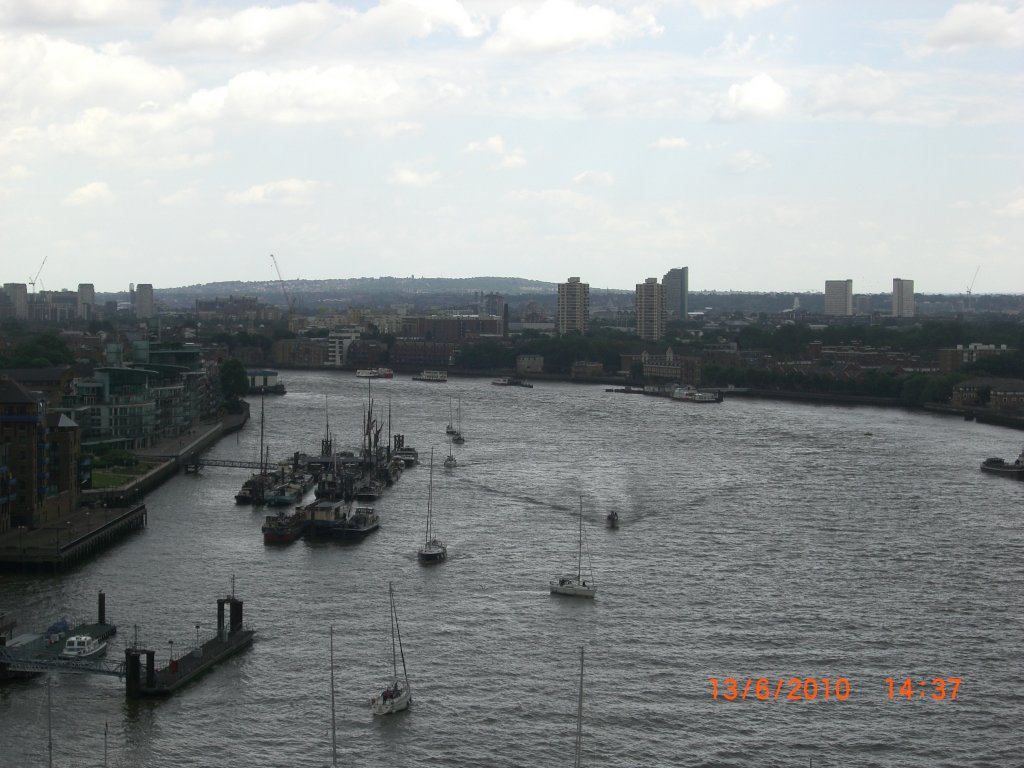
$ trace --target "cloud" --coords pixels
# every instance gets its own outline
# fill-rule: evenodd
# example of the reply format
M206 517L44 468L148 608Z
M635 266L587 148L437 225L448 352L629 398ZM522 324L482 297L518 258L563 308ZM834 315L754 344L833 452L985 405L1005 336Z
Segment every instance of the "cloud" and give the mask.
M470 143L465 150L470 153L490 153L500 157L499 167L505 169L519 168L526 164L525 152L521 149L508 149L505 145L504 139L499 134L480 141Z
M389 179L389 183L400 186L420 188L430 186L439 178L439 174L435 173L424 173L407 166L398 165L395 166Z
M544 190L521 190L510 194L509 198L516 202L540 202L545 208L567 208L578 210L589 208L591 204L590 199L584 195L573 190L561 189L548 189Z
M722 16L729 15L739 18L743 17L748 13L762 10L790 1L788 0L691 0L692 4L698 8L706 18L716 18Z
M107 202L113 200L113 195L107 184L103 182L92 182L78 188L64 198L63 203L68 206L82 206Z
M502 14L497 31L487 42L485 47L492 52L513 54L526 53L550 53L599 46L607 46L623 40L660 34L662 30L652 15L642 8L635 8L630 16L620 14L611 9L596 5L584 7L573 0L546 0L531 13L516 5Z
M653 148L662 149L683 149L689 146L686 139L682 137L661 137L652 144Z
M586 171L576 175L573 179L573 183L586 186L611 186L614 182L614 177L611 173L599 171Z
M743 84L733 84L724 97L716 114L722 120L738 120L748 118L768 117L783 111L788 101L788 92L767 73L760 73Z
M771 166L770 162L763 156L751 150L742 150L733 154L726 163L726 169L733 173L739 174L763 171L769 169Z
M1000 216L1017 218L1024 217L1024 192L1010 201L1004 206L996 211L996 214Z
M250 187L242 192L230 193L225 197L228 203L235 204L278 204L291 206L310 204L313 192L321 185L315 181L292 178L267 183Z
M959 51L976 46L1017 47L1024 46L1024 6L1012 10L1004 5L985 2L956 4L925 36L924 43L919 52L925 54L936 51Z
M159 19L162 2L158 0L0 0L0 24L15 26L79 26L99 24L138 23L156 23Z
M401 42L411 39L424 38L441 31L452 30L462 37L471 38L483 35L486 22L471 17L458 0L384 0L362 14L355 10L320 0L316 2L300 2L276 7L254 6L231 13L202 12L185 14L176 18L157 35L157 42L166 48L228 50L250 55L322 43L325 47L343 43Z
M809 108L813 114L834 113L855 113L870 115L894 104L898 95L896 87L892 81L885 73L864 65L858 65L842 74L832 75L818 82L812 89Z
M188 204L194 202L198 197L198 193L197 189L192 187L177 190L162 196L159 199L160 204L168 206L174 206Z
M5 170L0 170L0 180L11 181L18 181L30 178L32 175L31 171L23 165L17 164L9 167Z

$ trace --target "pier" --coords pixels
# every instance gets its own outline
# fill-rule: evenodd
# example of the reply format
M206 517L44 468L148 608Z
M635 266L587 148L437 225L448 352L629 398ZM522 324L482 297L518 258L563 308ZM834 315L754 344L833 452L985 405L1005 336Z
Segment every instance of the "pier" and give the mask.
M217 600L217 632L215 636L200 643L197 636L197 643L194 648L175 658L172 648L167 665L159 670L156 665L156 654L155 650L132 647L125 649L125 660L126 696L133 699L168 696L183 686L195 679L221 661L237 653L251 645L255 636L255 631L245 626L243 620L243 601L231 595ZM225 615L225 607L228 611L227 621Z

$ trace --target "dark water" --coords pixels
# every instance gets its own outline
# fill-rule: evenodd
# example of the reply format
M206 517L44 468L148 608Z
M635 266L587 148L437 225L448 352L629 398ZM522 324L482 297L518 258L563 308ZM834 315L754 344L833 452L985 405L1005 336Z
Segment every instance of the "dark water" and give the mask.
M109 619L121 627L110 654L118 656L137 623L142 640L161 654L188 648L214 625L216 599L230 590L231 576L258 635L254 646L167 701L127 703L117 678L67 675L53 678L54 765L102 766L106 722L111 766L322 766L330 764L328 627L333 624L340 765L569 766L573 760L579 645L587 647L583 765L594 766L825 766L1022 766L1024 722L1024 484L980 474L977 464L988 455L1016 455L1020 433L920 413L737 400L711 407L608 393L599 387L539 383L533 390L495 387L483 380L434 385L398 379L374 385L375 402L424 459L381 499L382 529L355 547L304 543L265 549L260 533L263 512L233 504L245 472L209 467L201 477L179 476L148 497L149 527L70 573L54 577L0 576L0 609L18 613L21 631L40 630L60 615L91 621L99 589L106 592ZM274 456L318 449L326 404L337 443L356 446L367 386L349 374L289 374L289 395L266 400L267 441ZM0 765L47 765L46 679L0 687ZM847 700L787 701L756 701L713 701L709 679L730 677L788 679L848 679ZM394 581L415 704L406 714L374 719L366 704L390 667L387 581ZM595 601L551 597L546 581L574 565L579 497L598 591ZM425 569L415 559L425 520L429 449L435 445L434 528L449 544L449 562ZM962 678L956 701L888 696L887 679ZM449 395L460 395L466 444L455 448L460 464L453 473L440 468ZM214 447L213 456L256 459L259 421ZM602 518L612 508L620 513L621 528L607 531Z

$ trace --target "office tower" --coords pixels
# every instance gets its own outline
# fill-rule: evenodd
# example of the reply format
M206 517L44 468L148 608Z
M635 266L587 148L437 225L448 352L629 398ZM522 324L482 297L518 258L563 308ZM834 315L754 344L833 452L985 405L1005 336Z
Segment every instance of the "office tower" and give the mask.
M670 269L664 276L662 284L665 292L665 308L667 316L686 321L688 310L688 267Z
M79 319L90 320L95 317L95 292L93 284L79 284L77 292L77 316Z
M646 278L644 283L636 285L636 296L635 300L637 329L637 334L641 339L652 340L658 340L664 336L665 328L665 311L664 288L658 283L657 278Z
M915 313L914 300L914 281L900 278L893 278L892 306L892 317L914 317Z
M156 316L153 292L153 286L150 284L138 284L135 289L134 302L135 314L138 319L148 319Z
M824 314L830 316L851 316L853 312L852 280L825 280Z
M23 320L27 320L29 316L28 294L26 284L20 283L5 283L3 287L13 308L13 315L15 319Z
M585 333L589 326L589 284L581 283L579 277L569 277L567 283L558 284L558 307L557 330L560 335L574 331Z

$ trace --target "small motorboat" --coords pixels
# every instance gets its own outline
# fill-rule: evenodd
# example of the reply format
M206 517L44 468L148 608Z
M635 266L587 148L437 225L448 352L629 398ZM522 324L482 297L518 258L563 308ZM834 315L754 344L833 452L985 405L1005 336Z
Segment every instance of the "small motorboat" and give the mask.
M83 659L90 658L102 655L106 652L107 647L107 643L87 635L77 635L68 638L61 654L62 658L67 659Z
M617 528L619 524L619 517L617 511L613 510L607 514L606 519L606 523L609 528Z

